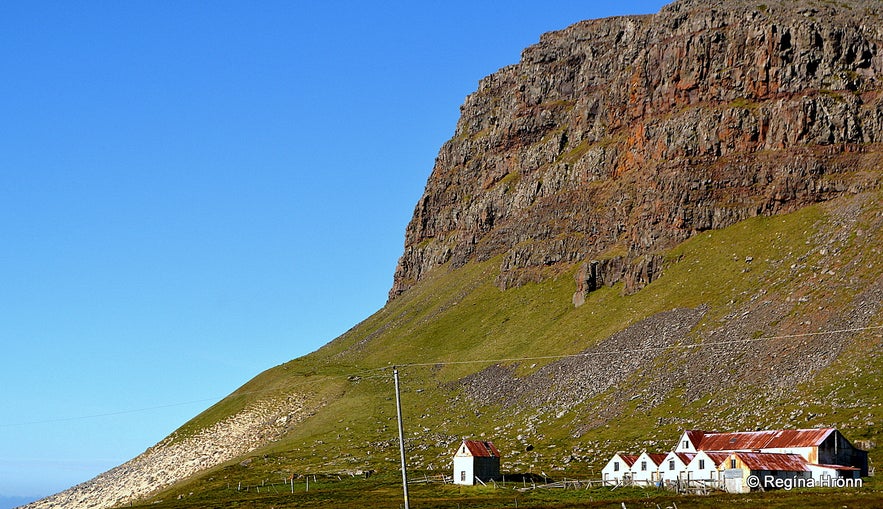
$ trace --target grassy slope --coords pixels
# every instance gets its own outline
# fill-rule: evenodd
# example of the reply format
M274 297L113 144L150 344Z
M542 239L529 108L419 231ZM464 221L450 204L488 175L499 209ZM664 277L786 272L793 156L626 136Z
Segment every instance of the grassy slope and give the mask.
M545 282L500 292L493 284L499 260L471 264L453 271L441 270L317 352L265 372L182 428L182 435L204 427L260 399L300 392L324 400L325 406L278 441L252 454L255 459L247 468L233 461L158 495L167 500L172 493L196 493L202 501L230 496L229 484L253 485L279 480L293 472L340 472L362 468L393 473L398 464L391 375L388 366L472 360L554 356L579 352L635 322L671 308L709 306L689 341L719 326L740 320L733 312L754 305L760 292L764 299L791 303L787 314L751 335L818 330L801 324L826 320L849 309L855 295L883 276L879 252L883 234L872 226L881 212L879 195L808 207L790 215L754 218L724 230L702 233L666 254L669 263L662 277L634 295L624 296L617 287L594 291L579 309L569 303L574 287L572 272ZM688 387L673 387L667 400L647 408L640 399L625 401L613 394L602 395L594 403L559 416L544 415L543 409L476 408L449 384L493 363L406 366L401 368L410 464L416 469L447 471L451 444L463 436L491 436L505 454L504 467L512 471L548 471L549 475L585 477L593 474L614 450L669 449L683 427L730 429L740 426L839 426L849 438L880 442L879 423L883 421L879 330L860 335L814 378L761 399L746 394L722 402L709 395L696 399L686 397ZM843 210L860 202L864 204L860 221L844 230ZM611 409L609 420L585 429L597 404ZM513 362L524 376L552 360L539 359ZM677 360L677 354L657 358L658 370ZM636 377L635 386L654 383ZM578 461L563 461L574 450ZM869 325L883 324L878 314ZM371 500L364 487L355 491ZM872 449L872 461L879 461L877 449ZM525 452L525 440L536 447ZM750 405L748 413L734 405Z

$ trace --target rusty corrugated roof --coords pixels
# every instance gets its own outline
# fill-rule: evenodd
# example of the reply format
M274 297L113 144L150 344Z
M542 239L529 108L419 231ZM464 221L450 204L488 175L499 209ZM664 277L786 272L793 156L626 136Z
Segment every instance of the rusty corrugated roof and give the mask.
M704 455L705 453L714 465L718 466L729 458L730 454L724 452L704 451Z
M696 446L697 450L714 451L733 451L742 450L746 451L777 448L811 447L820 445L835 429L830 428L823 429L771 430L748 432L718 433L705 433L700 443Z
M496 448L492 442L488 441L468 440L464 440L463 443L474 457L500 457L499 451Z
M747 468L753 471L778 471L797 472L808 471L809 469L807 462L803 457L797 454L763 453L741 452L737 452L733 454L738 457Z
M817 446L824 442L835 429L831 428L823 428L819 429L780 430L775 431L769 442L765 448L775 448L806 447Z
M694 447L698 447L698 445L702 442L704 435L709 432L701 430L688 430L684 433L686 433L688 440L692 443Z
M696 446L697 450L716 451L751 450L762 449L770 438L769 432L765 431L757 432L744 432L722 433L706 434L701 442Z

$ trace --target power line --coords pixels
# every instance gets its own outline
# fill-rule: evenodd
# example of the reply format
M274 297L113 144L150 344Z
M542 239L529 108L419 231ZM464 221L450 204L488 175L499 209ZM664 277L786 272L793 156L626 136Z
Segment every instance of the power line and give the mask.
M633 353L648 351L690 349L750 343L782 339L791 339L795 338L883 329L883 325L824 331L796 334L743 339L738 339L722 341L652 347L652 346L637 348L587 352L575 354L568 354L544 356L520 357L493 359L485 359L398 364L398 368L409 367L443 366L450 365L501 363L522 361L555 360L606 355ZM388 366L376 369L390 369Z
M571 358L581 358L642 352L684 349L691 349L752 343L782 339L790 339L883 329L883 325L879 325L794 334L698 343L587 352L557 355L465 360L396 364L397 368L479 364L491 364L530 361L557 360ZM310 375L300 374L309 378L299 383L281 388L234 392L226 396L207 398L148 407L89 415L64 417L15 423L0 424L0 428L5 428L46 424L101 418L152 411L213 401L218 402L229 397L238 397L272 392L277 393L317 382ZM361 380L388 379L387 375L380 374L380 372L395 369L392 365L362 369L351 373L318 375L322 379L357 379Z
M48 419L25 422L0 424L0 427L4 428L47 424L108 417L144 412L189 405L199 403L203 403L209 401L216 401L220 398L206 398L197 400L141 408L96 414L68 417L63 417Z

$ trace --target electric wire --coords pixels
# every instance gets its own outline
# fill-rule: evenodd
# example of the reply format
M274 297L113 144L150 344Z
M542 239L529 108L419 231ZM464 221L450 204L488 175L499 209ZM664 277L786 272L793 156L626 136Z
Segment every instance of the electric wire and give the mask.
M274 392L287 391L305 385L312 385L320 379L389 380L389 375L382 373L396 368L437 367L472 364L497 364L530 361L538 361L593 357L605 355L616 355L654 351L707 348L785 339L791 339L883 329L883 325L877 325L804 333L729 340L660 346L648 346L624 349L585 352L570 354L463 360L389 364L385 366L358 368L349 373L312 375L302 374L306 379L294 385L288 385L282 389L278 388L244 391L235 391L229 395L147 407L88 415L63 417L15 423L0 423L0 428L6 428L103 418L129 414L146 412L213 401L220 402L227 398L253 395Z

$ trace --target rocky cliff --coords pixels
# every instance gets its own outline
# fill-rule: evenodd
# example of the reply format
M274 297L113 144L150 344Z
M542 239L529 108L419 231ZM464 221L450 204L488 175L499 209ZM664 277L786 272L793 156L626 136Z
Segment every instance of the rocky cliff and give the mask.
M728 2L681 0L654 15L586 21L547 35L523 53L522 61L483 79L464 104L454 137L444 145L410 224L387 306L302 362L266 371L239 394L125 465L30 507L110 507L153 495L171 508L231 505L277 506L275 499L242 498L237 482L260 484L304 468L336 472L348 469L398 468L390 382L376 367L419 361L432 369L409 371L408 384L421 396L408 398L406 412L414 418L412 465L429 470L449 460L449 443L494 426L495 442L508 448L507 468L521 473L535 465L596 464L626 446L616 428L646 431L641 447L659 449L657 439L689 426L720 428L801 425L848 426L862 437L879 437L883 276L879 253L883 216L877 189L883 166L883 6L876 0ZM726 227L753 216L778 214L830 199L807 217L750 222L742 231L705 239L677 255L671 248L699 232ZM452 359L521 358L525 365L491 362L443 370ZM630 294L667 272L658 284L628 296L593 289L620 282ZM498 293L489 282L505 289L546 278L546 285ZM426 276L462 266L439 283ZM576 271L576 283L564 279L548 277ZM492 421L480 413L496 404ZM831 368L831 383L816 376Z
M877 1L820 2L682 1L664 7L659 14L586 21L541 37L539 43L524 50L521 61L481 80L477 91L465 100L454 137L441 148L424 193L406 230L404 253L396 270L389 299L395 298L436 268L501 257L497 284L503 288L541 279L575 263L585 263L577 281L573 303L580 304L591 288L623 281L627 293L651 281L663 267L658 253L704 230L721 228L752 216L778 213L877 185L879 173L866 171L879 166L883 137L883 53L883 6Z

